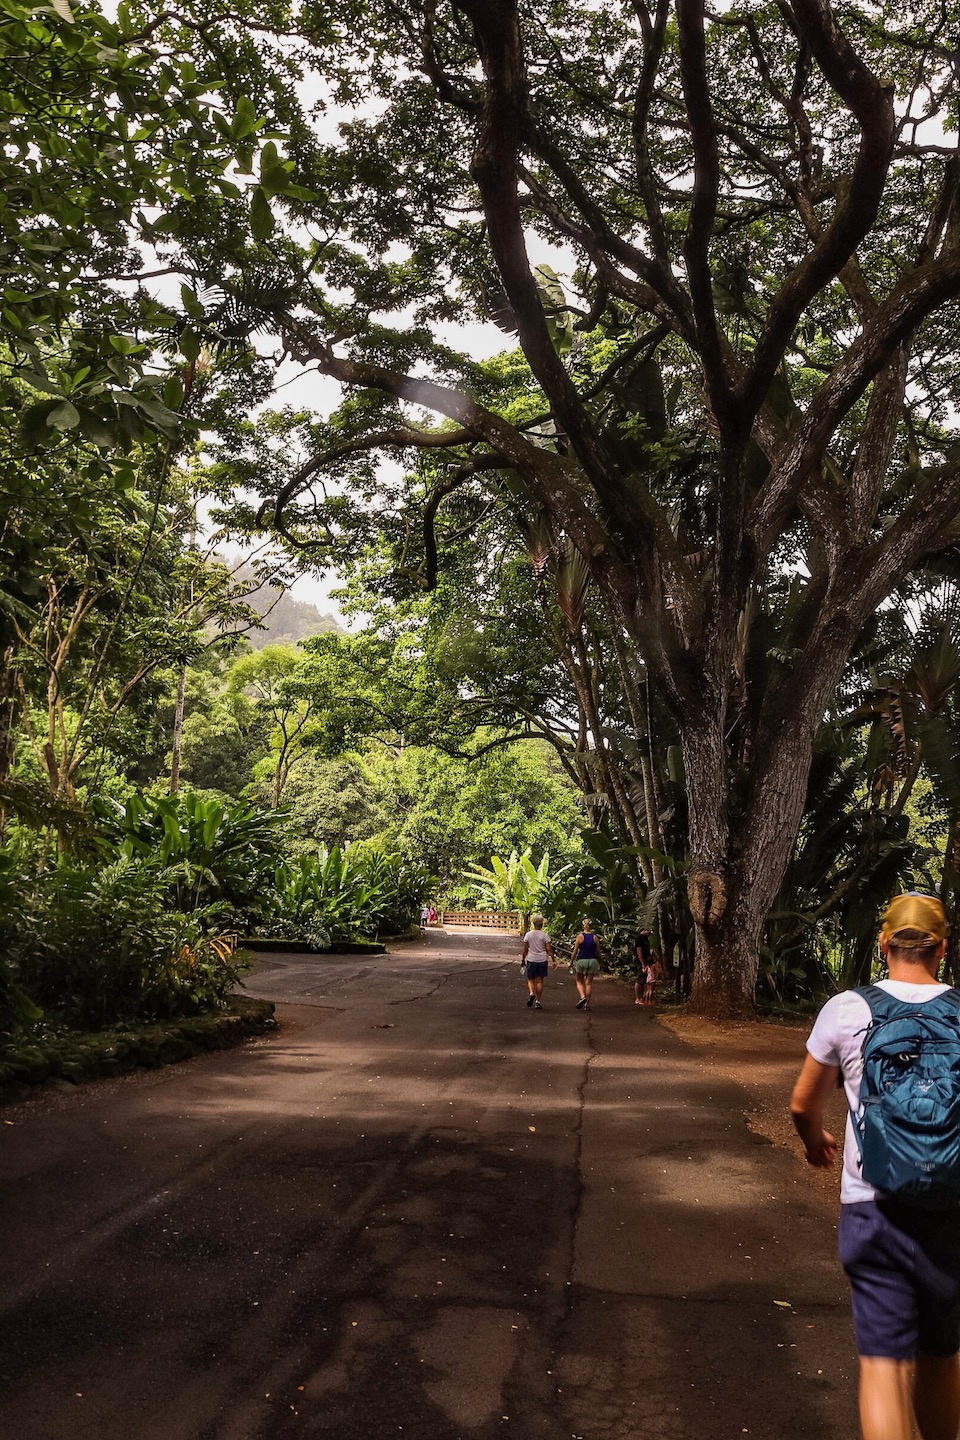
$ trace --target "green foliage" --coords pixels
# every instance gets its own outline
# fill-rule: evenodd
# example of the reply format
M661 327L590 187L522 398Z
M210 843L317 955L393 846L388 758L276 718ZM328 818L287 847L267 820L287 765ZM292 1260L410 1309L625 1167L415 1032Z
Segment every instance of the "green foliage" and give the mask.
M133 796L123 805L106 801L94 801L94 809L106 847L124 860L140 860L146 874L151 868L163 874L165 888L173 895L176 909L191 911L214 905L234 923L246 923L269 903L268 888L280 855L279 818L242 803L230 804L185 791L173 796Z
M630 850L603 832L586 830L580 835L585 854L580 860L567 867L545 886L541 896L541 905L552 933L567 940L580 931L583 916L588 917L596 928L603 931L608 947L630 949L627 939L637 929L643 898L638 895L635 870Z
M454 896L463 890L463 870L495 854L504 855L514 850L528 850L538 866L546 851L562 859L578 848L577 836L582 814L574 788L541 746L533 744L493 749L477 761L451 758L426 747L405 747L400 756L383 750L368 752L364 772L373 779L393 816L378 838L382 846L421 860L436 877L442 894Z
M293 774L285 794L287 810L284 826L284 839L287 850L296 854L359 840L370 840L387 832L395 815L381 771L368 764L362 757L350 754L333 759L324 759L312 751Z
M431 889L432 879L424 867L369 845L322 848L314 855L301 855L296 862L278 865L275 875L275 910L270 922L270 933L303 940L319 948L359 939L374 939L380 934L400 934L413 924L423 898Z
M241 656L231 668L228 681L228 694L249 697L267 728L269 752L254 768L256 779L265 781L272 806L278 808L292 772L305 756L309 746L321 742L321 722L315 697L302 682L303 657L292 647L269 645L257 651Z
M28 893L24 881L23 871L13 846L0 847L0 1048L33 1031L42 1019L43 1013L20 983L19 967L14 952L17 937L23 926Z
M254 764L266 754L268 746L268 721L249 697L231 690L219 666L189 666L185 678L185 708L181 744L181 775L195 791L214 791L239 799L251 783ZM165 725L164 750L173 724L176 676L169 671L165 677L167 681L167 700L163 714Z
M214 910L185 913L171 906L171 877L155 865L125 857L103 867L62 864L49 875L47 884L30 895L13 948L24 988L52 1012L81 1027L98 1027L120 1019L189 1013L204 1007L222 1006L244 967L233 959L229 944L209 931L218 918Z
M251 214L239 177L250 170L263 128L249 99L240 99L233 114L222 95L221 58L206 36L179 50L154 38L156 25L142 25L125 3L111 20L94 5L37 7L5 0L0 28L0 124L5 138L0 164L0 279L5 289L0 331L0 391L6 405L15 397L23 440L29 449L63 446L67 438L120 454L151 435L173 437L189 379L155 367L158 348L196 362L206 312L192 283L183 284L179 304L158 303L139 282L142 272L157 267L157 252L178 255L169 269L195 281L199 256L215 229L225 252L239 255L251 229L263 228L264 185L253 187ZM264 145L264 164L281 169L274 146ZM139 247L150 246L152 264L145 263Z
M506 861L496 856L491 857L490 868L474 865L464 872L464 877L473 889L480 905L507 911L515 910L524 916L540 908L541 898L551 886L556 886L570 866L562 866L551 875L549 852L545 853L538 865L534 865L528 848L521 856L514 849Z

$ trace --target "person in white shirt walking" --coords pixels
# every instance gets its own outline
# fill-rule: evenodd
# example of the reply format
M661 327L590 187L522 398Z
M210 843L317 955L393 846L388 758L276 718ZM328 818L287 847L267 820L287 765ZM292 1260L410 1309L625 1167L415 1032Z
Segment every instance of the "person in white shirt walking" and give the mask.
M792 1095L791 1112L810 1166L828 1167L834 1163L838 1142L823 1126L824 1103L842 1077L849 1108L843 1152L839 1254L850 1283L855 1333L860 1364L859 1405L863 1440L912 1440L915 1424L922 1440L957 1440L960 1414L960 1207L923 1208L907 1190L876 1189L863 1175L867 1165L867 1124L875 1134L861 1095L865 1056L884 1043L882 1027L906 1016L920 1037L942 1009L951 1013L939 1021L949 1035L960 1032L960 993L937 981L938 971L946 949L947 921L939 899L913 894L897 896L886 909L879 944L890 976L867 991L845 991L831 998L819 1013L807 1042L807 1055ZM898 1058L904 1069L922 1059L925 1041L919 1038ZM944 994L954 998L940 1006L935 1003Z
M533 928L524 935L522 944L521 965L526 965L526 976L529 993L527 1003L528 1008L542 1009L543 984L551 961L555 963L552 944L549 934L543 930L544 916L535 914L532 918Z

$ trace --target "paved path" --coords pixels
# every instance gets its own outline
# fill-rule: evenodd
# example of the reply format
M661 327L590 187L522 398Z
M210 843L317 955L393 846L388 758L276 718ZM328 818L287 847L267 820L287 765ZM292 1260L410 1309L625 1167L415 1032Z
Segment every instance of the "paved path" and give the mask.
M722 1440L747 1434L767 1440L849 1440L855 1433L852 1341L831 1220L811 1197L801 1162L747 1132L742 1090L717 1078L613 981L598 985L591 1014L574 1011L575 986L562 969L549 978L544 1012L526 1010L510 938L433 934L381 959L264 959L247 988L281 1000L282 1034L149 1075L133 1076L1 1111L0 1434L4 1440L473 1440Z

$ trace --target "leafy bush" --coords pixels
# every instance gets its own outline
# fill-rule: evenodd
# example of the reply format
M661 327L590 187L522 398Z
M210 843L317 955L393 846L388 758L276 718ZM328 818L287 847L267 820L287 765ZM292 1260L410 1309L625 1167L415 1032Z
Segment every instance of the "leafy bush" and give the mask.
M13 949L24 986L38 1001L79 1026L96 1027L125 1018L167 1016L223 1004L244 966L234 961L227 938L209 933L218 920L217 906L186 913L170 907L172 876L150 864L126 857L104 867L63 863L49 874L26 903Z
M521 855L514 849L506 861L496 856L491 857L489 869L476 865L463 872L480 904L496 909L510 911L515 910L526 916L541 907L543 897L572 867L564 864L552 877L549 873L550 857L546 852L538 866L534 866L528 849Z
M275 869L280 859L279 818L242 803L227 803L185 791L175 796L134 796L122 806L110 801L93 802L106 854L120 858L139 858L164 872L176 908L187 912L218 902L230 907L234 921L246 926L268 910Z
M21 984L15 949L16 938L22 925L26 891L13 847L0 848L0 1050L12 1041L35 1029L42 1018L42 1011L37 1007Z
M368 886L375 887L378 898L376 929L378 935L401 934L417 921L423 897L430 893L435 883L426 866L413 862L399 853L386 851L373 844L361 842L351 848L351 853L359 867Z
M634 870L629 857L637 852L622 846L601 831L584 830L581 837L585 854L582 860L571 863L545 882L540 892L540 905L552 936L562 941L569 940L579 932L583 917L587 916L603 939L604 956L613 969L633 970L633 937L640 923L651 923L642 897L637 894Z
M295 862L279 864L274 872L275 910L270 922L273 934L303 940L319 948L360 939L375 939L379 934L400 933L415 921L422 896L429 892L432 880L424 867L408 862L402 857L362 843L345 847L322 847L317 854L300 856Z

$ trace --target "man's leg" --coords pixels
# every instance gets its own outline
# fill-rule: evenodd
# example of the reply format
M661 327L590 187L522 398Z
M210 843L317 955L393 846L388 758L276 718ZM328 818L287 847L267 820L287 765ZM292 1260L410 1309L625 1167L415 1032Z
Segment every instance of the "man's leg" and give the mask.
M542 1001L542 997L544 984L544 979L541 975L536 978L536 998L538 1002Z
M960 1355L937 1356L920 1352L917 1357L914 1383L913 1404L921 1440L956 1440L960 1429Z
M913 1440L913 1404L911 1399L913 1363L881 1357L860 1357L859 1405L860 1421L863 1440ZM933 1439L924 1432L924 1440Z

